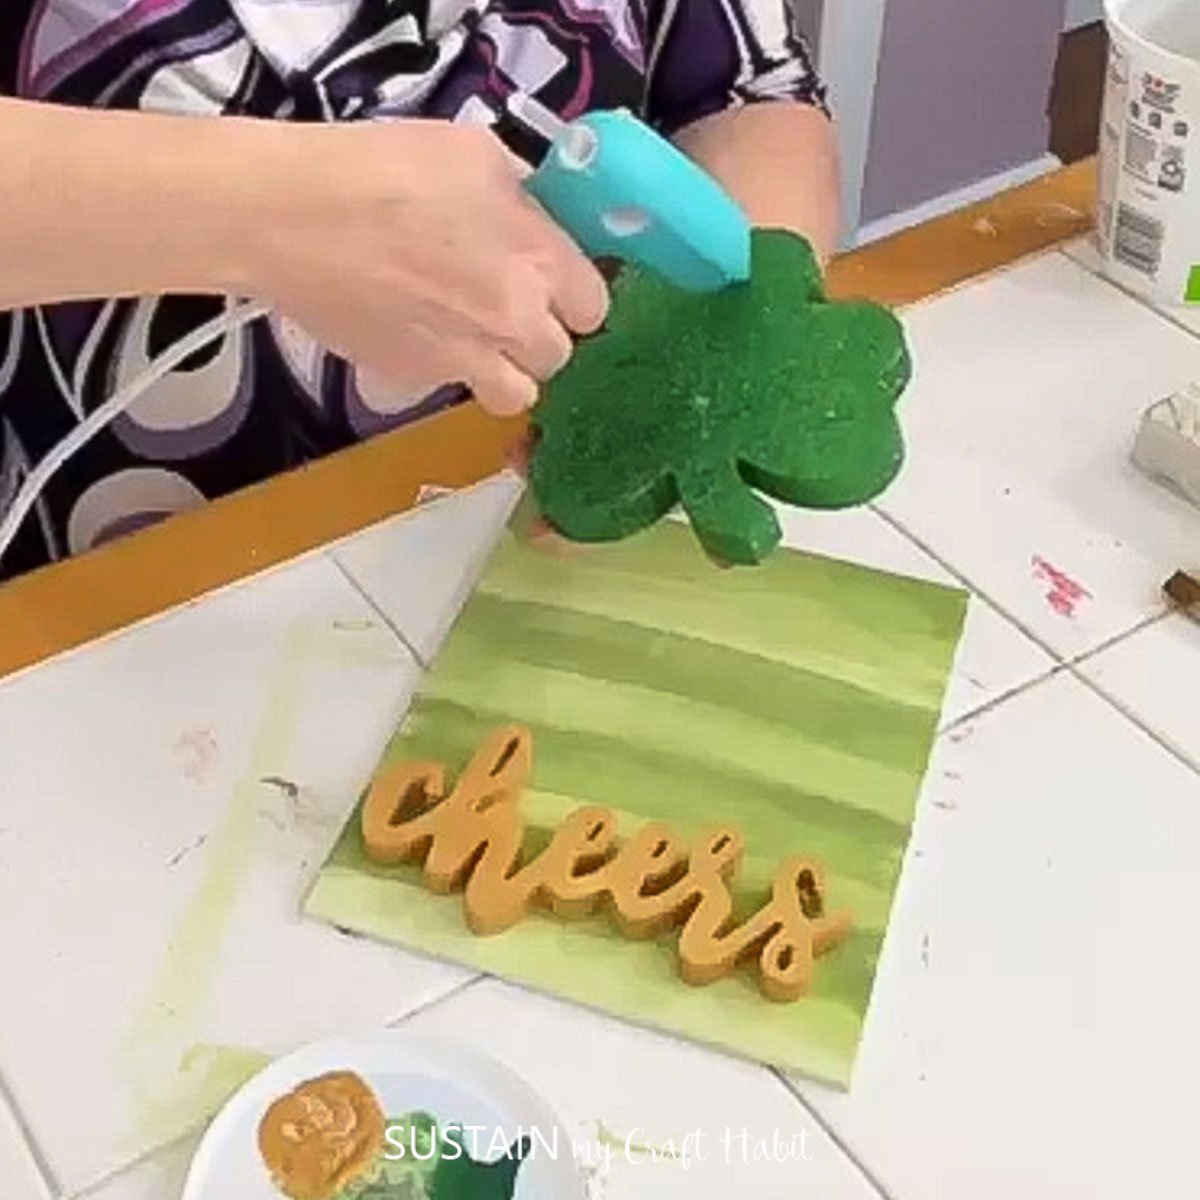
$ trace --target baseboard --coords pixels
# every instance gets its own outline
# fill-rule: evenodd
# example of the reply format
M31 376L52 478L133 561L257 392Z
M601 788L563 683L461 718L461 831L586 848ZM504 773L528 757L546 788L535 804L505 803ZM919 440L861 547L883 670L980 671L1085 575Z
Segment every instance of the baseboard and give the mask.
M852 240L852 245L858 247L877 241L1025 184L1059 169L1062 165L1057 156L1047 153L1038 158L996 174L957 190L934 198L910 209L871 221L862 226Z

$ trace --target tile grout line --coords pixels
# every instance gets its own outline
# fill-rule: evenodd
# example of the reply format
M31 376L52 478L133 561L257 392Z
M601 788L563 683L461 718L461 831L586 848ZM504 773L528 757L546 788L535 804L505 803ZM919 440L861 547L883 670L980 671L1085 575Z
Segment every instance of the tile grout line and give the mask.
M1036 675L1003 691L941 726L936 730L935 737L939 739L960 729L967 724L989 714L1004 704L1016 699L1035 688L1054 679L1062 674L1071 672L1069 664L1064 662L1056 662L1044 673Z
M344 565L335 553L326 552L326 557L345 580L383 623L389 631L412 657L421 671L427 673L430 669L430 664L392 619Z
M938 728L936 735L939 739L990 713L1002 705L1059 676L1066 675L1085 686L1089 691L1180 763L1200 775L1200 759L1195 759L1145 722L1142 717L1078 668L1129 638L1170 618L1171 613L1160 613L1143 619L1131 628L1070 659L1057 661L1050 671L1019 684Z
M993 596L978 586L960 570L954 566L928 543L883 508L871 503L868 507L891 528L919 549L972 595L982 600L1051 658L1059 666L1067 666L1069 660L1045 641L1020 618L1011 612Z
M1108 690L1099 682L1079 669L1083 665L1123 641L1126 637L1170 620L1174 614L1168 610L1142 620L1129 634L1114 637L1064 664L1069 674L1136 727L1158 746L1195 773L1200 774L1200 760L1193 757L1151 726L1133 709Z
M898 519L872 503L869 508L896 532L905 538L930 558L973 596L982 600L1054 661L1055 668L1039 678L1048 678L1062 668L1070 668L1116 646L1171 615L1169 610L1162 610L1140 618L1130 627L1110 636L1095 646L1071 655L1064 655L987 591L979 587L965 574L937 552L931 545L909 529Z
M870 509L891 527L931 558L960 584L984 601L1053 659L1055 664L1051 670L1033 678L939 728L939 737L991 711L1035 686L1064 673L1080 683L1182 765L1200 775L1200 763L1146 723L1144 719L1080 670L1080 666L1138 634L1172 617L1169 610L1153 613L1141 619L1129 628L1076 655L1064 657L984 591L977 589L970 580L891 515L871 504Z
M1127 631L1114 635L1092 647L1064 661L1064 665L1072 669L1085 664L1101 654L1117 646L1129 638L1170 619L1173 614L1169 609L1163 609L1142 619Z
M1193 759L1187 752L1174 744L1171 740L1148 725L1131 709L1104 689L1087 675L1068 666L1071 676L1135 727L1161 749L1194 774L1200 775L1200 760Z
M769 1067L769 1072L825 1135L833 1145L855 1168L881 1200L896 1200L895 1196L872 1169L862 1160L833 1126L803 1095L795 1084L779 1068Z
M1129 629L1113 636L1072 658L1058 661L1049 671L1014 686L939 727L937 737L957 729L966 723L990 712L1002 704L1023 694L1038 684L1048 681L1064 673L1078 675L1076 668L1133 636L1169 619L1171 615L1168 611L1145 617Z
M182 1146L202 1132L211 1119L204 1118L168 1142L145 1151L132 1159L104 1173L82 1187L62 1194L62 1200L86 1200L152 1162L160 1156L177 1147Z
M64 1193L62 1185L18 1105L14 1094L6 1079L0 1074L0 1103L6 1107L16 1131L48 1196L61 1197Z
M431 997L404 1013L388 1020L385 1024L386 1029L396 1029L430 1011L446 1002L457 998L478 985L494 977L485 972L478 972L471 977L455 985L436 997Z

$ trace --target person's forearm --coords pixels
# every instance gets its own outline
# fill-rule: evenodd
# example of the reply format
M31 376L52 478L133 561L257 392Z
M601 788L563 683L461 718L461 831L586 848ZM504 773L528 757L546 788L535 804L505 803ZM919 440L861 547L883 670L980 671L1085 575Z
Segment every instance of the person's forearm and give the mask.
M779 102L747 106L719 114L684 129L676 139L681 148L713 174L741 204L755 226L790 229L807 237L823 260L836 248L840 222L837 154L831 121L819 110L805 105Z
M0 309L75 299L234 290L243 282L242 261L255 214L269 185L264 167L274 137L269 123L80 110L13 100L0 100Z

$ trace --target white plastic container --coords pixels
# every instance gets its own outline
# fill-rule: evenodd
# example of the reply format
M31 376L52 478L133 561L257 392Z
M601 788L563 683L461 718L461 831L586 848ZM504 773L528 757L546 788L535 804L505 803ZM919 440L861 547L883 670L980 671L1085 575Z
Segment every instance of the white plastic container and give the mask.
M1097 243L1107 274L1125 288L1169 305L1200 304L1200 0L1105 0L1111 47L1101 138Z

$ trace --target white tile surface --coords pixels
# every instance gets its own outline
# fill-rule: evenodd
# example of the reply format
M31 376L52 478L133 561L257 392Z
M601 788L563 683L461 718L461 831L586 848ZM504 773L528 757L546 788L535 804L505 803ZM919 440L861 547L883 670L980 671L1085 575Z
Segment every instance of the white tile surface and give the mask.
M6 1200L50 1200L51 1193L36 1163L32 1150L16 1116L3 1093L0 1091L0 1195Z
M1200 1070L1200 959L1193 953L1197 855L1200 850L1200 779L1077 680L1060 675L944 737L934 762L883 958L856 1078L847 1096L804 1085L804 1093L897 1200L1010 1200L1016 1196L1097 1200L1190 1195L1195 1181L1195 1081Z
M908 468L881 507L1041 641L1063 656L1079 654L1131 628L1157 608L1160 580L1188 559L1200 537L1200 514L1139 475L1127 458L1142 410L1200 373L1200 348L1195 339L1102 282L1064 255L1055 253L908 311L907 318L918 370L904 409L910 448Z
M1079 669L1134 718L1195 764L1200 767L1200 661L1200 625L1174 614L1137 633L1083 663Z
M200 1135L191 1135L156 1153L129 1170L122 1171L96 1188L88 1190L85 1200L178 1200L182 1194L191 1160L199 1145Z
M597 1147L593 1162L596 1200L661 1200L665 1197L711 1200L748 1196L769 1198L820 1197L824 1200L877 1200L877 1193L773 1075L762 1069L494 981L477 983L402 1025L454 1037L513 1068L554 1107L579 1142ZM709 1157L684 1169L681 1161L651 1161L638 1146L665 1148L670 1141L679 1154L687 1143ZM777 1131L780 1147L794 1148L798 1158L788 1162L754 1162L754 1147L761 1138L773 1147ZM600 1145L612 1145L607 1173Z
M83 1186L188 1128L237 1081L255 1052L275 1053L314 1036L395 1017L460 981L459 971L340 935L297 916L300 895L362 786L417 679L415 664L331 562L318 557L232 590L118 638L0 685L0 911L21 916L4 926L5 981L0 1030L0 1068L55 1174L68 1189Z
M426 663L433 658L487 561L488 555L522 493L522 484L513 474L504 473L473 488L460 491L387 521L336 546L330 553Z
M1167 305L1145 297L1138 297L1139 302L1157 311L1167 318L1200 335L1200 306L1192 305ZM1097 276L1103 276L1103 267L1102 260L1091 237L1085 237L1074 240L1063 247L1063 253Z

